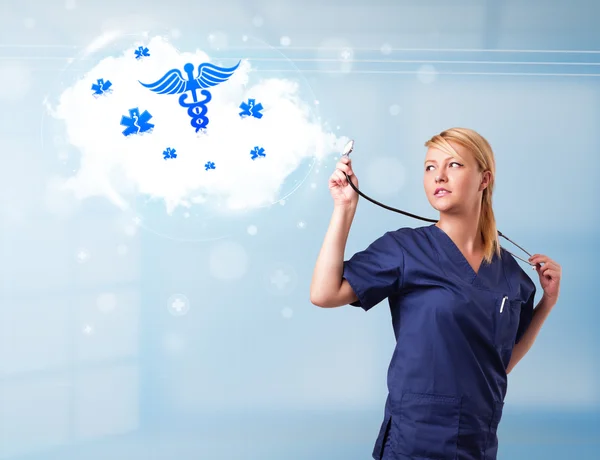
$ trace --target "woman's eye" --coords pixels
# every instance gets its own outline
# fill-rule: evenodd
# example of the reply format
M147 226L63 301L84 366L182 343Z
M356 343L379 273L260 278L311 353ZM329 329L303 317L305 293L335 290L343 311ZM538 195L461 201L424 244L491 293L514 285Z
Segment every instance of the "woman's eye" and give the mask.
M457 162L451 162L450 165L451 167L455 167L452 165L455 165L459 167L462 167L463 165ZM435 166L431 165L427 165L425 169L427 171L429 171Z

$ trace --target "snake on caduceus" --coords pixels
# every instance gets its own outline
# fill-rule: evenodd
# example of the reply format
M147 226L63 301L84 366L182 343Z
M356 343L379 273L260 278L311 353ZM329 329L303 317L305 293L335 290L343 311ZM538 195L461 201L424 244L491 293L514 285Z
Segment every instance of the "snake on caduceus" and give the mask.
M238 67L241 61L231 68L220 67L210 63L203 63L198 66L198 77L193 78L194 65L190 63L184 64L184 70L187 75L187 80L183 77L182 72L178 69L172 69L166 72L161 78L154 82L147 84L139 82L145 87L158 94L181 94L179 101L180 106L188 109L188 114L191 119L190 125L194 127L196 132L202 129L205 129L210 120L206 116L208 102L212 99L212 95L206 88L215 86L228 80L233 74ZM185 102L188 96L187 91L191 91L193 102ZM197 93L200 89L204 99L199 102Z

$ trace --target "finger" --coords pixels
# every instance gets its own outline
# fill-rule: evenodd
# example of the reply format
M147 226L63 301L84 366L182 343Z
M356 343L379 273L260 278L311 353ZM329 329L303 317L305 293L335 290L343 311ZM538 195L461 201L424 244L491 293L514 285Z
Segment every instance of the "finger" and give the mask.
M336 168L337 171L340 171L349 175L349 176L353 174L352 173L351 169L347 166L342 164L338 164Z
M352 160L348 157L343 157L344 161L343 161L350 169L352 172Z
M550 260L547 261L549 262L545 262L544 265L541 265L545 268L556 268L556 265Z
M546 266L541 264L542 263L536 263L535 266L536 271L538 271L541 275L543 270L547 267Z
M547 256L543 255L537 255L533 258L534 263L542 263L549 266L552 265L559 268L559 264L555 261Z
M352 175L352 171L349 165L344 164L340 162L338 162L336 166L337 169L347 173L348 175Z
M538 254L533 254L529 259L529 261L533 263L537 263L537 262L542 255Z
M560 275L560 270L557 270L556 268L548 266L549 265L544 265L543 269L544 273L547 272L551 272L555 274L556 275Z
M546 263L551 260L550 258L544 255L538 254L536 254L531 257L530 257L529 261L536 264L539 263Z
M338 170L336 170L335 173L336 176L339 180L342 185L345 185L347 182L346 177L342 171Z
M555 270L558 272L562 271L561 270L561 268L559 264L553 261L550 261L544 265Z
M343 174L342 175L346 172L339 168L335 167L337 168L332 171L332 176L334 176L338 177L339 174Z
M335 172L331 175L329 180L330 184L334 184L337 186L341 186L341 179L337 176Z
M559 274L556 270L549 268L545 268L544 266L541 271L542 276L544 276L550 279L557 279L559 278Z

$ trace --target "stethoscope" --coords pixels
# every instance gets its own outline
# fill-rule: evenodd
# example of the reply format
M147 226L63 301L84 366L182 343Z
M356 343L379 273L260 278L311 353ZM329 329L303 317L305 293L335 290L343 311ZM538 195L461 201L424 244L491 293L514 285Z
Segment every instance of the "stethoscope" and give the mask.
M348 183L359 195L371 202L385 209L405 215L413 218L432 223L437 223L439 220L425 218L414 214L410 213L388 206L373 199L364 194L353 184L348 175L344 172ZM350 153L353 151L354 141L350 140L345 146L343 150L342 156L349 157ZM498 235L513 244L531 257L531 254L498 230ZM535 265L507 250L511 255L533 267L535 270Z

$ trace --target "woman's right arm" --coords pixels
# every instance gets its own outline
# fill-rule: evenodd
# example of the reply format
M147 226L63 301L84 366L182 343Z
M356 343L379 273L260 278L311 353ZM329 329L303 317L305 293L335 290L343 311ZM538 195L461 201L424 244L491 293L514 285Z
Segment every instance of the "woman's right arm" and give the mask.
M327 308L343 306L355 302L358 298L348 282L342 278L345 247L356 209L356 205L335 206L314 270L310 290L310 302L317 306Z
M358 203L358 195L347 181L346 173L355 186L358 187L358 181L352 170L351 161L348 157L342 157L336 166L335 170L329 179L329 189L334 202L334 211L319 254L314 270L310 290L310 300L314 305L326 308L337 307L355 302L358 298L348 282L342 278L344 265L344 253L348 236Z

